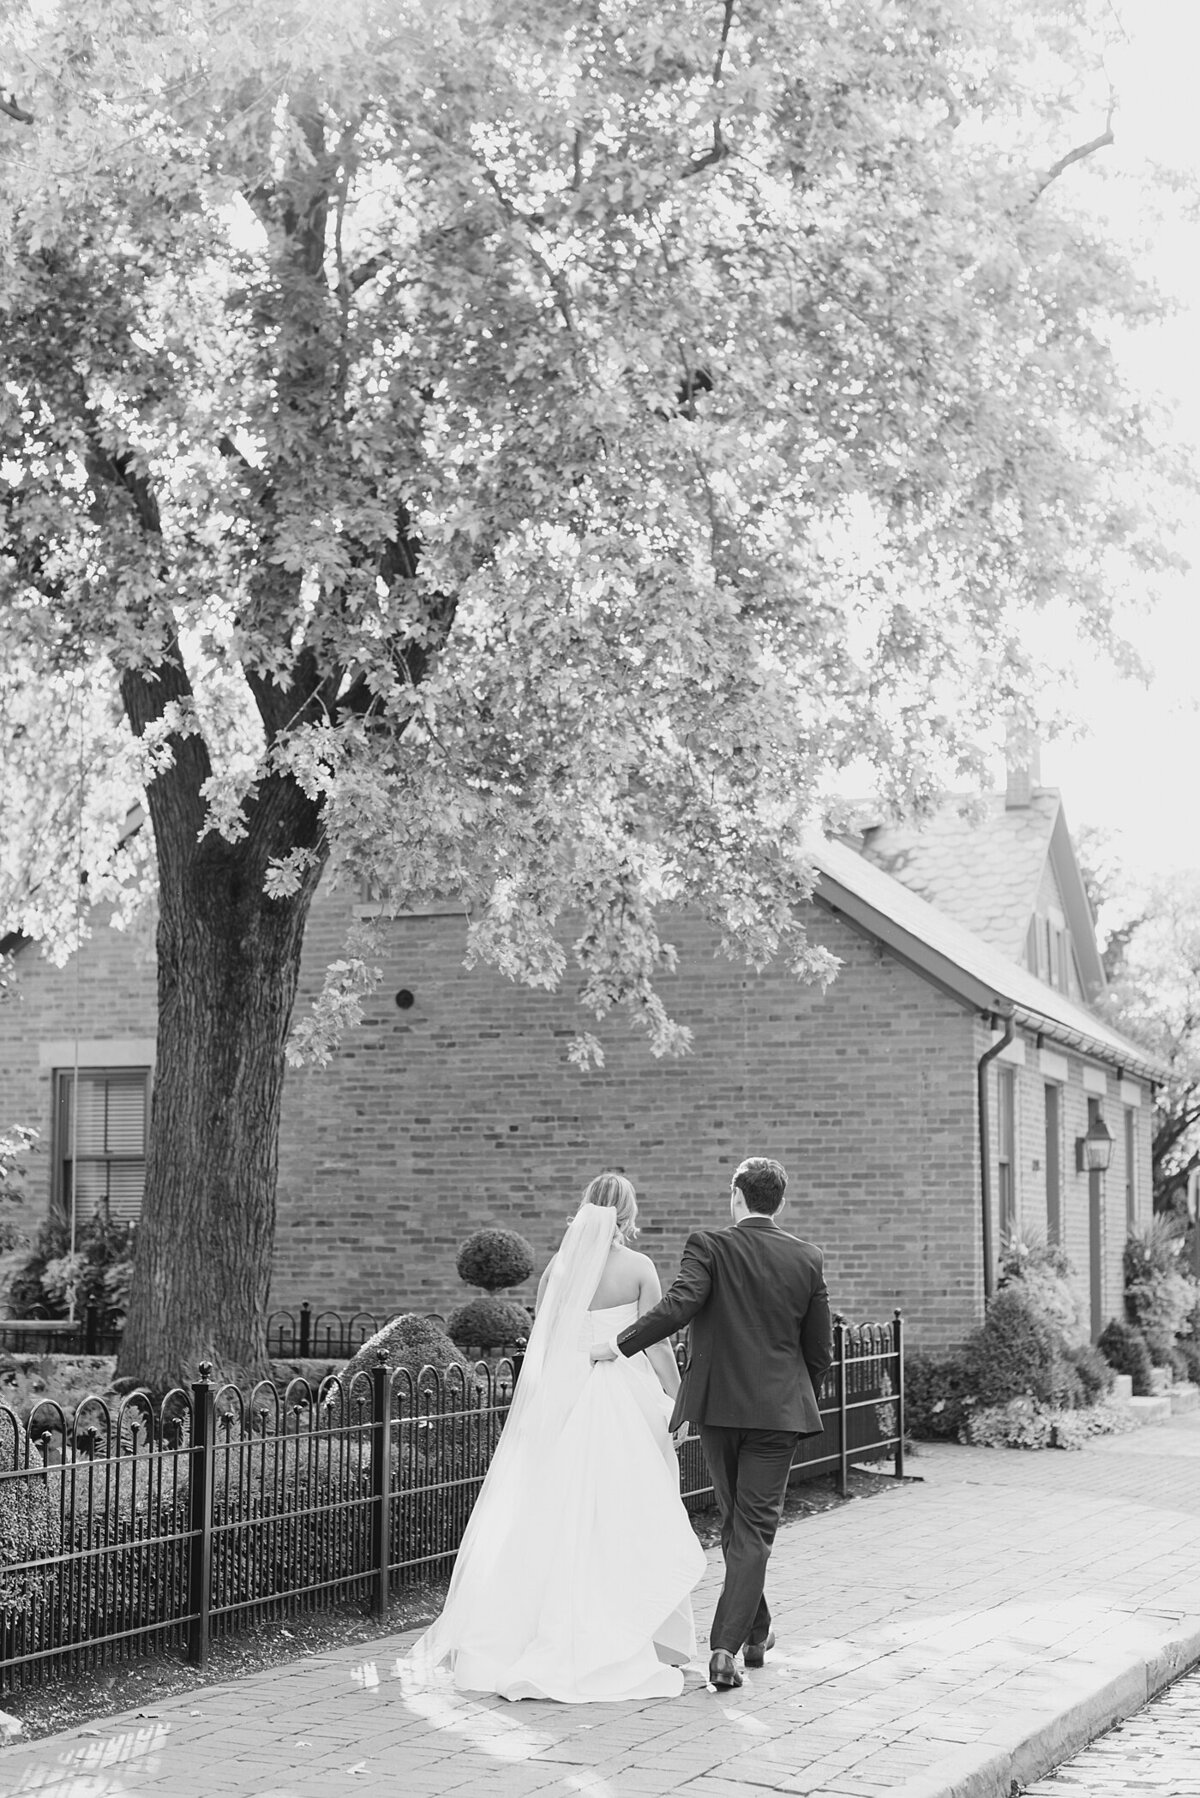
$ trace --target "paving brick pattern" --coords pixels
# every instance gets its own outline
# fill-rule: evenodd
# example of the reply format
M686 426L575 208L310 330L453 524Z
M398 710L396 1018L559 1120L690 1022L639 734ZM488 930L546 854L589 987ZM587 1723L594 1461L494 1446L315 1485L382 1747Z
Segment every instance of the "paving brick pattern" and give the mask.
M1025 1788L1025 1798L1136 1798L1147 1793L1156 1798L1200 1798L1200 1670L1183 1677L1136 1715L1119 1724L1055 1772Z
M1009 1798L1012 1783L1037 1779L1200 1657L1200 1415L1192 1414L1066 1455L932 1447L911 1464L922 1481L785 1527L771 1568L779 1647L738 1692L709 1693L698 1661L680 1700L586 1707L465 1699L443 1685L421 1690L405 1673L407 1636L309 1659L44 1741L0 1749L0 1798L128 1798L156 1792L178 1798L535 1798L761 1798L768 1792L834 1798ZM720 1575L713 1560L696 1598L702 1622L710 1617Z

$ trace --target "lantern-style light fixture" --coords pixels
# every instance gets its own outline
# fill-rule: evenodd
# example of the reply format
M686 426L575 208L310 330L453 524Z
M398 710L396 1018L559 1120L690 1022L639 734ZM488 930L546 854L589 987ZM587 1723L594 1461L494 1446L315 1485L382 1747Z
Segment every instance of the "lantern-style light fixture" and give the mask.
M1113 1138L1098 1109L1085 1135L1076 1139L1076 1167L1078 1172L1104 1172L1110 1167L1113 1145Z

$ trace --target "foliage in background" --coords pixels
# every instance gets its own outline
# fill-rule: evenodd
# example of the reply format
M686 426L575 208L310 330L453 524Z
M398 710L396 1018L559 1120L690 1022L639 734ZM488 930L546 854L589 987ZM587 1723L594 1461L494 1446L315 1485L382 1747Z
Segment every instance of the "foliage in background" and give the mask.
M73 1293L75 1315L81 1318L88 1305L96 1305L104 1315L104 1327L119 1328L127 1305L137 1227L131 1223L115 1223L99 1214L79 1225L73 1254L67 1224L57 1217L46 1218L40 1225L28 1256L15 1268L8 1286L8 1309L16 1318L64 1318L70 1314Z
M913 1434L962 1440L979 1446L1076 1447L1088 1434L1109 1430L1107 1396L1112 1384L1112 1369L1085 1339L1069 1260L1064 1251L1033 1232L1015 1232L1005 1242L1000 1259L998 1287L982 1326L972 1332L960 1350L941 1356L909 1356L906 1369L909 1427Z
M1081 1344L1085 1339L1082 1305L1073 1280L1070 1260L1061 1246L1049 1243L1043 1232L1021 1227L1010 1232L1002 1246L997 1273L997 1290L1013 1287L1024 1301L1053 1332L1061 1351Z
M13 1616L26 1615L40 1597L46 1597L43 1574L15 1571L21 1563L55 1555L60 1543L60 1525L47 1480L0 1480L0 1609ZM15 1419L0 1415L0 1475L26 1465L26 1441L23 1427Z
M1187 1326L1197 1302L1198 1289L1195 1280L1188 1277L1180 1264L1184 1238L1174 1219L1158 1215L1142 1228L1129 1233L1123 1255L1126 1312L1129 1320L1143 1335L1155 1364L1171 1365L1177 1337Z
M1022 1396L1000 1406L972 1409L965 1421L961 1439L972 1446L990 1447L1079 1449L1093 1436L1126 1432L1139 1426L1126 1407L1101 1401L1085 1408L1066 1410Z
M1200 1169L1200 872L1184 869L1147 881L1141 873L1125 867L1106 832L1091 828L1077 833L1081 869L1098 925L1103 960L1110 987L1102 1005L1115 1024L1165 1062L1169 1076L1156 1094L1152 1156L1154 1209L1174 1216L1190 1234L1185 1252L1190 1259L1196 1225L1187 1221L1188 1182Z
M25 1240L22 1217L15 1215L23 1209L27 1196L24 1179L24 1159L37 1143L39 1132L17 1124L0 1130L0 1255L9 1254Z
M1136 1327L1119 1319L1113 1319L1106 1324L1098 1339L1097 1347L1116 1373L1131 1377L1133 1396L1149 1396L1153 1390L1153 1360L1145 1339Z

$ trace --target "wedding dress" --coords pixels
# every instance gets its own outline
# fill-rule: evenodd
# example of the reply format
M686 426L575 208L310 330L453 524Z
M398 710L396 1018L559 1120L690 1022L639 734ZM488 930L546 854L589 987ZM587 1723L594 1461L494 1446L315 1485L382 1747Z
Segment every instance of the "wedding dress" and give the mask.
M614 1235L614 1210L586 1204L572 1221L556 1259L531 1336L512 1407L462 1540L443 1613L412 1651L412 1667L423 1674L448 1661L458 1690L576 1703L679 1695L683 1686L682 1665L696 1654L690 1594L706 1563L679 1496L678 1464L666 1423L672 1407L644 1355L591 1364L591 1344L609 1340L638 1315L636 1303L589 1312Z

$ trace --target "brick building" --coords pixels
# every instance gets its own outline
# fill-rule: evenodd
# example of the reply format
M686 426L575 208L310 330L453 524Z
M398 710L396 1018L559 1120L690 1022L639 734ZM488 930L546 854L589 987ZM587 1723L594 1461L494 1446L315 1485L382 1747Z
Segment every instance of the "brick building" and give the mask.
M383 926L383 985L329 1068L288 1073L281 1143L274 1305L444 1312L467 1296L454 1271L456 1247L471 1227L494 1222L521 1230L545 1262L586 1180L609 1165L624 1168L640 1189L644 1247L669 1277L689 1227L725 1221L730 1173L745 1153L771 1152L789 1167L789 1227L823 1244L834 1304L854 1319L905 1311L912 1339L930 1347L958 1339L980 1317L1002 1232L1017 1223L1048 1230L1071 1254L1094 1329L1120 1310L1121 1251L1129 1223L1149 1215L1152 1083L1163 1071L1089 1009L1104 985L1092 926L1057 794L1013 791L969 817L951 803L923 836L886 828L822 846L810 929L841 961L838 979L822 994L773 969L758 975L715 954L715 935L693 915L676 920L679 971L664 983L671 1012L694 1030L694 1053L681 1061L655 1062L621 1020L599 1029L607 1066L583 1075L566 1061L566 1043L581 1025L572 997L518 988L489 969L464 969L465 918L453 907L397 917ZM105 1198L114 1212L136 1213L144 1120L153 1062L154 971L151 940L99 928L77 961L58 971L28 946L20 952L21 1002L0 1008L0 1121L34 1123L47 1142L33 1180L41 1203L64 1205L73 1185L81 1212ZM341 947L349 911L343 894L322 891L312 909L300 1003L305 1004ZM1114 1140L1108 1173L1077 1172L1076 1144L1099 1114ZM78 1060L77 1172L71 1165L70 1094ZM973 866L987 886L985 906L968 877ZM981 1095L989 1153L980 1157Z

